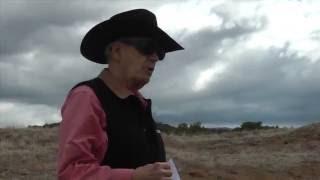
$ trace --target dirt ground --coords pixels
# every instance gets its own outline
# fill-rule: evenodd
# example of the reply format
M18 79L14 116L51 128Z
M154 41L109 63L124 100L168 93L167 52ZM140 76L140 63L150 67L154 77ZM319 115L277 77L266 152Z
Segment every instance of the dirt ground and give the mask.
M184 135L163 135L166 146L167 154L168 158L173 158L183 180L296 180L300 179L307 180L320 180L320 123L296 129L278 129L260 130L240 132L227 132L219 134L199 135L190 136ZM58 128L32 128L16 129L10 128L4 129L0 129L0 180L13 180L17 179L32 180L47 180L56 179L55 173L56 169L57 137Z
M295 180L299 179L308 180L320 180L320 124L315 124L296 129L279 129L261 130L242 132L229 132L218 135L217 134L197 136L186 136L166 135L165 139L167 146L168 155L176 161L178 168L182 175L182 179L189 180Z

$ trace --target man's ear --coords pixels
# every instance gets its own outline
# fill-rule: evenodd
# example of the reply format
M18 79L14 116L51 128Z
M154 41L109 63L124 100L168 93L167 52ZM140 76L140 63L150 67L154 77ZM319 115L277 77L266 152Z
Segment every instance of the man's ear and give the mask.
M113 42L113 43L110 50L111 59L116 62L119 62L121 58L122 55L121 52L123 44L122 44L119 42Z

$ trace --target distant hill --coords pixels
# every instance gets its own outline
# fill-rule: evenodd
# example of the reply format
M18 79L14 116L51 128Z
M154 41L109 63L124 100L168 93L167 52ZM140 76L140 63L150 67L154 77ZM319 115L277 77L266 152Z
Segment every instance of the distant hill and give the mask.
M30 128L52 128L57 127L61 124L59 123L51 123L49 124L45 124L42 126L35 125L29 126L27 127Z
M279 128L276 126L277 127L267 126L262 126L262 122L248 122L250 121L242 123L243 124L238 127L232 129L232 128L223 127L211 128L207 128L201 125L201 122L195 122L190 124L184 123L180 123L177 127L164 123L160 122L156 122L158 129L163 132L168 133L179 133L177 134L184 133L190 134L199 133L220 133L232 131L252 130L259 129L266 129ZM36 125L28 126L28 128L52 128L60 126L60 122L56 123L44 124L45 125L41 126Z

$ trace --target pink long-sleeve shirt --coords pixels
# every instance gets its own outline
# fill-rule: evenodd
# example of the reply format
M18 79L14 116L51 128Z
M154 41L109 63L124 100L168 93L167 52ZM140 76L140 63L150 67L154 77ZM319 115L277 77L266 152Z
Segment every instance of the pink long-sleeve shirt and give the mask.
M58 165L58 179L61 180L125 180L131 180L132 178L133 169L113 169L108 166L103 166L99 164L103 159L108 146L108 139L106 131L107 122L106 121L106 115L100 104L98 99L92 89L87 86L80 86L70 91L61 109L62 120L59 131L59 142Z

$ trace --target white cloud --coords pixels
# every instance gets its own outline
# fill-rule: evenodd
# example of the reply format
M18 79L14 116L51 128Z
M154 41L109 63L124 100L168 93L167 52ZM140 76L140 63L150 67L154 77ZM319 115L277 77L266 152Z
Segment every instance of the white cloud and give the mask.
M205 28L218 29L222 24L222 19L216 14L211 12L211 8L218 5L224 1L214 1L204 0L202 1L190 0L188 1L181 1L177 3L169 3L162 6L155 12L157 16L158 20L159 26L163 28L171 33L177 33L185 30L189 33L195 32Z
M60 120L58 109L46 105L38 104L29 104L13 102L0 102L0 111L1 115L0 120L0 127L9 127L20 126L24 127L30 125L43 125L46 123L51 123L56 122Z
M14 104L12 103L1 103L0 101L0 112L3 113L7 112L13 109L14 108Z
M283 47L286 43L290 43L290 49L298 52L302 56L308 56L313 61L320 58L320 54L318 53L320 50L319 42L312 39L312 33L316 30L320 30L320 23L319 25L320 17L320 2L312 1L314 2L278 1L262 1L259 10L259 14L266 17L268 23L265 29L260 32L253 35L249 41L247 41L246 46L249 48L254 48L261 47L265 48L274 47Z
M227 67L225 63L217 62L219 63L216 63L210 68L206 70L201 71L196 79L196 80L193 86L193 90L197 92L202 90L206 88L207 86L207 84L211 83L218 78L219 75L225 71L226 71L226 67Z

